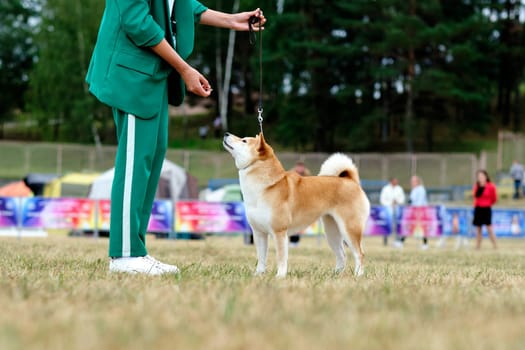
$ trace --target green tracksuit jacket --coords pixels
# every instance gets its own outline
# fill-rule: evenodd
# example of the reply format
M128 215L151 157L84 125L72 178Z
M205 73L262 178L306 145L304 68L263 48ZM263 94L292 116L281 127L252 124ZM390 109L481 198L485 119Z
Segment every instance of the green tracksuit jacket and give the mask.
M168 7L168 0L107 0L96 44L89 67L86 79L90 91L103 103L143 118L151 117L157 115L167 75L175 71L148 48L157 44L165 37L172 45L172 29ZM176 35L176 51L185 60L193 50L194 42L194 25L200 20L200 16L207 8L196 0L175 0ZM176 75L169 83L175 82L180 85L169 89L178 92L177 96L169 96L170 103L177 105L181 103L184 97L184 90L180 76Z

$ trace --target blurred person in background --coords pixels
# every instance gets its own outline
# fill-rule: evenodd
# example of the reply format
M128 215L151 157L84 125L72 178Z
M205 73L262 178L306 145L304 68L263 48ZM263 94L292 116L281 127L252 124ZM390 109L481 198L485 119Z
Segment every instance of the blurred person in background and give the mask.
M492 183L488 174L485 170L478 170L477 175L476 174L477 180L473 187L474 207L474 213L473 224L476 228L476 249L480 249L482 238L482 227L486 226L489 236L494 248L497 248L495 236L492 225L492 206L497 202L497 195L496 186Z
M397 225L396 221L397 217L397 210L398 206L405 203L405 194L402 188L398 183L398 178L392 177L389 182L382 189L380 193L380 204L385 207L389 216L391 220L391 233L397 234ZM386 234L384 237L384 245L387 245L388 241L388 237Z
M302 176L310 176L311 174L310 170L306 167L304 162L300 160L296 162L295 167L291 170Z
M512 165L510 169L510 175L514 181L514 189L515 191L513 197L515 199L519 199L521 195L522 191L521 186L522 188L522 183L524 176L525 170L523 165L521 164L516 160L514 160Z
M411 191L409 195L409 204L412 206L424 206L428 205L427 194L426 190L424 186L420 177L416 175L413 175L410 180L411 186ZM406 237L402 236L394 243L396 247L401 248L403 247ZM421 250L428 250L428 239L424 236L422 239L422 243Z

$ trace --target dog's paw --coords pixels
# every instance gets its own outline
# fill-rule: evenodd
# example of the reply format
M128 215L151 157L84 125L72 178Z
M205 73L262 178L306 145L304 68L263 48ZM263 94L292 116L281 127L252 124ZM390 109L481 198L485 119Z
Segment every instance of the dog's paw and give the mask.
M355 272L354 270L354 275L357 277L359 277L363 275L364 273L364 268L362 267L358 267L360 268L356 268Z
M340 274L344 272L345 268L344 266L340 267L336 267L334 270L335 275L336 274Z
M286 278L287 274L285 273L277 273L275 277L278 279L282 279Z

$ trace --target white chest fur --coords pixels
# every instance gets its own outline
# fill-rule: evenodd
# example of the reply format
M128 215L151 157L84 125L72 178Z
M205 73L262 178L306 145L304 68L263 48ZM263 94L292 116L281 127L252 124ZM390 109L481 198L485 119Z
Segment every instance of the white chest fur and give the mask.
M256 230L267 233L272 233L271 225L274 208L264 200L264 194L265 186L252 180L248 179L241 170L239 174L240 185L242 190L246 213L248 221L254 231Z

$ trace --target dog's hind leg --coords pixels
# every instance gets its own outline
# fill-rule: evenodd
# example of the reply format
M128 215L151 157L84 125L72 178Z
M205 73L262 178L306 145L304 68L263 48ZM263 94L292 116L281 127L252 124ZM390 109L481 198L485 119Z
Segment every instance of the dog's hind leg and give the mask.
M258 261L255 273L257 275L263 274L266 269L267 256L268 248L268 234L260 232L254 230L253 234L254 236L254 241L256 248Z
M354 274L357 276L361 276L364 272L363 261L364 263L364 253L361 242L363 229L356 228L354 224L341 218L336 216L334 218L341 233L343 237L343 239L351 249L354 256L355 264Z
M281 232L275 232L276 253L277 259L277 273L276 277L281 278L286 277L287 271L288 249L288 236L285 230Z
M323 224L326 235L327 241L329 245L335 254L336 260L335 272L339 273L343 271L345 267L346 263L346 256L343 244L343 238L334 219L330 215L326 215L322 217Z
M354 274L357 276L361 276L364 272L364 268L363 264L364 260L364 252L362 246L362 231L357 231L348 231L348 235L351 241L349 245L352 250L354 256L355 262L355 267Z

